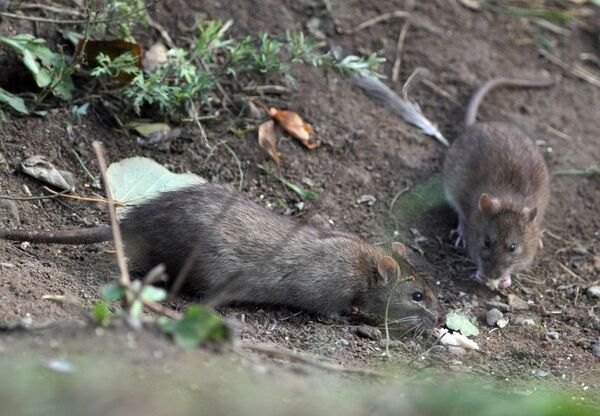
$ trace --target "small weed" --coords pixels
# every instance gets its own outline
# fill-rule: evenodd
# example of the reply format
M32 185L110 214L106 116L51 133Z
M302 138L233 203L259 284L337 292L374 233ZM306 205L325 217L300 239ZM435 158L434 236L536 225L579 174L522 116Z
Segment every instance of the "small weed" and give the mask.
M113 77L117 74L125 72L132 76L132 82L122 87L122 101L115 103L139 115L146 109L154 108L163 117L181 122L196 119L199 115L193 112L203 109L210 112L210 105L215 101L217 84L227 78L238 85L245 74L276 76L282 76L294 85L295 81L290 72L291 64L305 64L334 70L344 76L353 74L368 75L384 60L374 55L364 59L354 56L349 56L341 60L335 59L331 53L318 53L313 42L305 38L303 34L288 32L283 39L264 34L254 38L249 36L237 40L227 35L232 23L216 20L197 24L198 33L192 40L190 49L177 48L171 49L167 55L167 60L159 64L152 72L148 73L134 65L135 60L131 55L125 54L113 59L103 56L97 67L93 69L91 74L96 77Z

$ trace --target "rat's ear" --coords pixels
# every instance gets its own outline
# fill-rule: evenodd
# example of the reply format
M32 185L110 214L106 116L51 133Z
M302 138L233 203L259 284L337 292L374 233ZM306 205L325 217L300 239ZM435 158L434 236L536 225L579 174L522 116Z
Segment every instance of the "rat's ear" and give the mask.
M381 283L382 286L386 286L395 280L398 274L399 267L395 260L388 256L383 256L378 262L377 267L380 279L378 279L378 283Z
M522 213L524 219L527 223L531 222L536 218L537 212L537 207L531 208L531 209L527 207L523 208Z
M497 213L500 209L500 202L498 198L494 198L490 197L487 193L483 193L480 197L479 202L479 210L484 214L489 216Z
M399 257L404 258L406 257L407 251L406 247L403 243L397 242L393 242L391 246L392 252L399 256Z

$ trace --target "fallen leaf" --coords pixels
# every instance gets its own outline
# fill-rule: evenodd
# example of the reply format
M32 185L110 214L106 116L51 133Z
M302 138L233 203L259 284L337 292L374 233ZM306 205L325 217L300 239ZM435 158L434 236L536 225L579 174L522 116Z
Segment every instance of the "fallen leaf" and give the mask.
M277 139L275 129L275 125L273 120L270 120L263 123L259 126L258 133L258 141L260 146L272 157L276 164L278 171L280 167L280 157L278 152L276 148L276 143Z
M206 180L194 174L188 173L175 174L152 159L141 157L131 157L111 164L107 170L108 183L114 200L123 205L117 208L117 216L122 217L130 207L155 197L161 192L174 190L193 185L206 183Z
M139 122L130 122L125 126L130 129L134 130L141 135L146 138L148 138L157 133L167 133L171 131L171 127L165 123Z
M54 186L62 190L71 191L75 189L76 183L74 175L70 172L57 169L41 155L35 155L26 159L21 162L21 168L23 172L37 179Z
M168 50L162 42L158 42L153 45L150 48L144 55L143 60L143 68L148 72L153 72L160 63L167 61L167 54Z
M304 122L300 116L295 112L284 110L278 110L272 107L269 111L270 116L281 125L284 130L294 138L298 140L306 147L311 150L319 146L321 143L313 138L313 131L310 125Z
M85 57L88 65L93 68L99 65L98 57L101 53L107 56L112 60L127 53L132 54L136 59L136 66L142 69L142 50L139 44L126 41L121 39L111 40L88 40L80 39L75 50L75 56L80 56ZM117 86L121 86L131 81L135 75L121 71L116 77L115 82Z
M135 131L143 137L137 137L137 141L141 146L148 147L163 143L168 147L168 140L178 138L182 131L181 128L172 129L167 123L161 123L138 121L127 123L126 127Z
M479 330L463 313L452 312L447 315L446 320L446 326L451 329L455 331L459 331L462 335L467 336L475 336L479 335Z

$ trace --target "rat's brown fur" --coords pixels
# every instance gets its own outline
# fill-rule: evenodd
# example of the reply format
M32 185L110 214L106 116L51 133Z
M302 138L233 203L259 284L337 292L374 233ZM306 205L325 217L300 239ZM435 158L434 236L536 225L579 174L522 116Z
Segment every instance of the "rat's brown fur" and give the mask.
M389 322L403 322L419 329L433 326L441 315L437 299L424 279L419 276L404 257L402 250L385 250L366 243L354 235L340 232L323 231L296 223L285 217L277 215L243 197L229 187L213 184L205 184L163 193L153 199L130 209L121 222L127 256L132 265L144 272L160 263L165 264L168 275L174 278L191 255L194 261L184 286L193 293L205 296L217 296L226 291L227 301L244 303L285 305L329 316L348 314L354 309L383 318L389 303ZM81 244L111 239L105 227L96 229L97 236L87 230L78 241L76 231L45 233L3 230L0 236L8 239ZM420 302L412 298L419 291L423 298Z
M549 174L544 160L534 140L522 130L513 124L501 122L474 123L477 106L485 92L498 85L510 85L510 79L500 82L490 81L473 96L466 119L468 127L463 135L453 143L447 154L444 166L444 183L448 201L459 216L458 239L467 245L470 257L477 263L479 279L505 279L510 286L510 273L524 269L531 263L541 242L540 228L549 199ZM548 82L517 80L513 85L524 86L548 86ZM511 243L515 245L515 251L510 251ZM489 240L489 247L485 246L486 236Z

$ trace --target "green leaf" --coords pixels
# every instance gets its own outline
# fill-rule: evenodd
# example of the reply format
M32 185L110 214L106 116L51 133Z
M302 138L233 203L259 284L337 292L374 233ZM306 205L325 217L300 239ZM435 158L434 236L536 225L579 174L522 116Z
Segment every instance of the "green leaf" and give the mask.
M176 321L165 318L159 320L159 325L163 331L172 335L177 345L183 348L191 348L199 346L202 343L208 341L222 341L228 339L230 330L219 315L207 308L197 305L189 307L185 312L182 320Z
M12 107L16 111L23 114L29 114L28 110L23 99L1 88L0 89L0 102L8 105Z
M451 329L457 331L461 332L462 335L467 336L476 336L480 334L479 330L464 314L456 312L450 312L446 318L446 326Z
M164 289L160 288L151 285L147 285L143 287L141 295L142 299L157 302L159 302L167 298L167 293Z
M108 185L110 187L113 199L124 205L135 205L157 196L161 192L174 190L194 185L206 183L206 180L194 174L185 173L183 174L176 174L171 172L153 160L142 157L134 157L119 161L110 165L107 171ZM118 207L118 214L123 215L127 207Z
M314 191L306 190L297 185L293 183L288 181L274 172L268 169L261 165L257 165L258 168L262 170L269 175L278 180L284 185L290 189L295 192L302 198L308 200L314 200L318 198L318 196Z
M317 199L317 195L314 191L306 190L295 184L288 181L283 180L282 182L289 188L293 191L297 193L298 195L304 199L310 200L314 200Z
M94 304L93 313L93 317L96 322L103 325L107 325L110 320L111 313L107 304L102 302Z
M0 45L4 45L9 47L16 53L23 63L29 70L40 88L49 88L53 94L62 99L68 100L72 98L72 94L74 87L71 76L72 69L67 63L63 55L54 52L47 48L43 39L36 38L29 34L19 34L12 37L0 37Z
M142 315L143 311L143 303L141 300L137 299L131 303L129 310L129 316L135 320L135 321L139 321L139 319Z
M108 303L121 299L125 293L124 289L117 283L109 283L101 288L101 293L104 300Z

